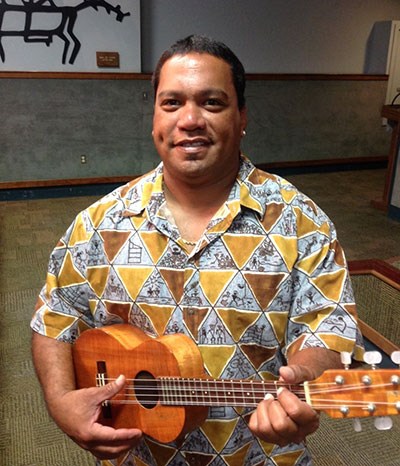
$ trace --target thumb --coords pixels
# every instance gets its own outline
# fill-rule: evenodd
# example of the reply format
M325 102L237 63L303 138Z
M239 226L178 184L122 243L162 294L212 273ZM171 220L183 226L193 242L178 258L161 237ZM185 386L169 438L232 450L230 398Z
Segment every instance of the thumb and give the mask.
M313 372L306 366L302 365L293 364L293 365L284 366L280 368L279 372L280 376L280 380L289 383L299 383L303 382L307 380L313 380L314 376Z
M126 379L124 375L119 375L115 380L98 388L97 393L97 401L100 403L110 399L120 392L125 386Z

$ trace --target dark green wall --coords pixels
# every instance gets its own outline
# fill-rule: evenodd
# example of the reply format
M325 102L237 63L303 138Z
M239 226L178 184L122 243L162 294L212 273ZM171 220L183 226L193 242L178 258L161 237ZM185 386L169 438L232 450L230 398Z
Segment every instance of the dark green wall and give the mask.
M145 80L14 79L0 79L0 182L14 181L106 177L141 174L159 163L151 139L152 98L150 82ZM389 149L390 133L381 126L380 110L386 93L386 81L313 81L275 81L249 80L247 89L249 123L243 149L255 163L386 155ZM87 164L81 164L81 155L87 155Z

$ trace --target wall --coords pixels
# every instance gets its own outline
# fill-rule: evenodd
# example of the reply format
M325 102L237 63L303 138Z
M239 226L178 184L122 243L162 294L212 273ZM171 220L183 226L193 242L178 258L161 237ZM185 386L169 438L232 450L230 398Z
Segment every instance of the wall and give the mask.
M31 180L121 176L141 174L159 162L151 141L152 100L149 80L7 79L0 79L0 182ZM144 71L151 71L160 52L175 39L193 32L202 32L227 42L243 60L248 72L279 73L363 73L369 36L375 22L400 17L400 3L395 0L246 0L143 0L142 5L142 59ZM247 92L249 111L249 127L243 150L257 163L384 155L389 151L390 134L381 127L380 110L386 91L386 81L301 81L271 80L267 81L249 81ZM87 164L80 164L81 155L87 155ZM147 93L147 100L143 99L143 92Z
M141 174L159 162L151 141L152 109L151 82L142 80L123 81L82 80L2 79L0 83L0 135L2 156L0 160L0 181L9 181L123 176ZM390 136L381 126L380 107L385 95L386 81L250 81L247 86L247 97L249 122L243 149L256 163L318 159L374 156L388 153ZM87 164L80 164L81 155L86 155ZM147 94L147 100L143 100L143 93Z
M225 42L236 52L243 62L247 71L251 73L325 73L340 74L353 73L358 74L366 71L366 59L368 43L375 23L379 21L400 19L400 2L396 0L199 0L143 0L141 5L142 17L142 68L145 72L152 71L158 57L166 47L177 39L193 33L200 33L209 35Z

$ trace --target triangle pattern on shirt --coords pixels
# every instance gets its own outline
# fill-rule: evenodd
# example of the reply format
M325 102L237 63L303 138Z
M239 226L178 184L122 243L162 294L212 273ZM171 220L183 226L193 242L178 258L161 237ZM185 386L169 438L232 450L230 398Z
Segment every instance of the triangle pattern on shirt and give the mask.
M227 282L236 274L236 271L221 271L213 270L209 271L203 270L200 273L200 285L204 294L209 302L214 305L225 287Z
M122 281L131 299L135 301L144 284L154 270L153 267L143 267L137 268L133 271L130 267L122 266L113 266L116 272Z
M221 452L229 440L236 426L238 419L220 421L222 420L215 420L209 419L200 427L210 442L217 452Z
M163 335L166 327L171 316L176 306L158 306L152 305L145 303L139 305L141 309L150 320L155 330L158 335Z
M250 443L243 446L243 447L233 454L229 455L223 455L223 458L228 465L231 466L244 465L245 463L245 459L249 449L250 445Z
M246 235L240 235L240 240L238 235L225 234L222 238L222 240L226 245L230 253L232 258L237 265L239 269L243 268L244 264L246 264L257 248L264 240L264 236ZM247 245L244 247L244 243Z
M252 344L241 344L240 347L242 351L247 357L252 364L255 369L257 370L265 363L276 354L276 347L268 348L260 345Z
M169 239L166 236L160 235L158 231L140 231L139 234L141 238L143 243L145 246L148 253L151 257L154 263L157 264L162 256L166 251Z
M225 367L229 362L231 358L235 352L235 347L230 345L229 346L223 345L215 345L211 346L205 345L199 345L199 349L201 353L204 363L204 365L209 374L214 378L220 378L223 371Z
M153 273L147 278L140 291L137 297L137 301L140 302L154 303L156 305L176 305L176 302L170 290L166 285L163 277L158 269L154 269Z
M281 274L276 273L268 275L248 272L244 272L243 274L250 286L257 301L262 309L266 309L272 301L276 295L278 289L280 285L286 278L288 274L280 273ZM268 277L268 280L265 278Z
M247 330L260 316L259 312L244 311L240 311L235 309L216 309L217 313L232 336L235 341L239 341L243 335Z
M346 273L345 269L341 269L330 273L322 274L317 277L311 279L312 282L325 297L330 300L337 302L340 300L345 283L346 279Z
M99 233L103 240L104 248L106 254L109 262L113 262L113 261L116 256L131 234L131 232L127 231L114 230L114 231L104 230L99 232Z
M70 250L65 255L59 276L58 283L58 287L68 286L72 283L77 284L83 284L86 280L78 270L74 267L73 262Z
M118 202L114 199L106 202L96 203L88 208L87 211L89 215L92 224L95 229L97 229L106 216L108 211Z
M159 269L160 273L164 280L176 303L179 303L181 300L184 288L184 271L180 270L168 269Z

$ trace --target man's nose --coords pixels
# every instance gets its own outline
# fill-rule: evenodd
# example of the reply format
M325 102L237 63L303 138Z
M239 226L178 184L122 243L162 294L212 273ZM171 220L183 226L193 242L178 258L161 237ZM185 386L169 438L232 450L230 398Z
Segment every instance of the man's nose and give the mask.
M203 113L201 107L195 103L186 103L180 110L178 125L179 128L185 130L192 130L206 127L205 126L205 121Z

